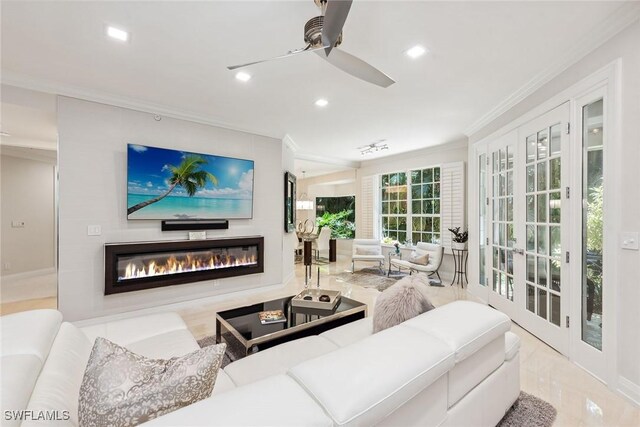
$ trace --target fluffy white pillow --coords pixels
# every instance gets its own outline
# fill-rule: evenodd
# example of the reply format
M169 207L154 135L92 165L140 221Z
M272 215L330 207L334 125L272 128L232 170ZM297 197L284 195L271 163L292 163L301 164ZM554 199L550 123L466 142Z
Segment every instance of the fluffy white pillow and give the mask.
M375 305L373 320L373 329L374 333L399 324L407 320L435 308L429 300L426 292L428 284L421 275L412 275L402 279L388 288L379 295Z

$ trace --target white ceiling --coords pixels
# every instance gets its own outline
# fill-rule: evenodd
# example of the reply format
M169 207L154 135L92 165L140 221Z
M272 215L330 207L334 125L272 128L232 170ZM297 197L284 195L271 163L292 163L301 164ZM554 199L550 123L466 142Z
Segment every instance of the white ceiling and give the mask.
M1 118L0 129L10 136L2 136L0 140L3 153L9 153L8 147L12 147L30 150L44 150L53 151L57 150L57 130L56 101L55 96L14 87L3 85L0 94L1 101L0 108Z
M295 1L143 2L2 2L2 62L3 82L28 82L31 86L47 87L127 104L153 106L166 111L178 111L230 127L281 138L287 133L299 148L299 155L323 156L354 161L363 159L356 147L385 138L390 148L384 156L457 140L487 112L568 54L621 6L621 2L411 2L355 0L346 23L341 48L364 59L393 77L398 83L386 89L367 84L336 69L313 53L249 67L253 78L244 85L225 66L275 56L303 46L303 24L318 13L312 0ZM131 32L131 41L123 44L106 38L105 25L114 24ZM431 53L414 61L402 53L414 44L423 44ZM313 104L318 97L329 99L329 105L321 110Z

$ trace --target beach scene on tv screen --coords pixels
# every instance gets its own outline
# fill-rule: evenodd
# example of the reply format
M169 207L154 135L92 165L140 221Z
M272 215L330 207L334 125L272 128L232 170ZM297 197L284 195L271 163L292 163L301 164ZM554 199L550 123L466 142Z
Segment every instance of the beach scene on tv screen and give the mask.
M131 144L128 144L127 213L128 219L217 219L252 218L254 161Z

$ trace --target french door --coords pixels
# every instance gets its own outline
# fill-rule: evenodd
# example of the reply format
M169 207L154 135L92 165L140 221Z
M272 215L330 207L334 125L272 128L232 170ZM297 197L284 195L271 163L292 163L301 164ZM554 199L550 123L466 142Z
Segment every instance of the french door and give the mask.
M565 103L489 144L487 154L487 220L489 224L486 240L487 282L489 304L506 313L517 323L563 354L568 355L569 345L568 321L569 303L569 244L569 176L570 154L568 132L570 113L569 103Z

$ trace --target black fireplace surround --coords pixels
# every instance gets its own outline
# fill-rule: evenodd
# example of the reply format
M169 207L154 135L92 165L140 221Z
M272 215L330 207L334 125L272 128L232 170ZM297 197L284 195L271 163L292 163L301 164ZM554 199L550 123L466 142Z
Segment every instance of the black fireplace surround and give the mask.
M178 241L144 242L105 244L105 295L195 282L264 272L264 238L260 236L247 237Z

